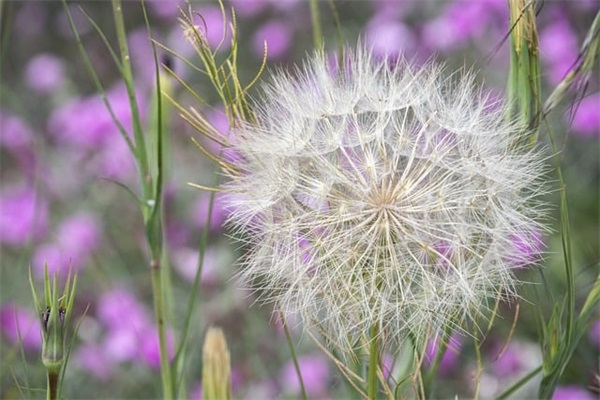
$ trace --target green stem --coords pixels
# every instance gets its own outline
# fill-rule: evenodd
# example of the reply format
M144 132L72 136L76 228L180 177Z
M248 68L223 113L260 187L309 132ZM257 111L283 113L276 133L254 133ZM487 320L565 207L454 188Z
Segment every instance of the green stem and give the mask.
M313 37L315 49L321 49L323 46L323 39L318 6L318 0L310 0L310 9L312 21L313 33Z
M59 373L49 372L47 374L47 397L46 395L47 400L54 400L58 398L58 385Z
M120 51L122 67L121 71L128 95L132 116L133 133L135 140L136 158L139 163L139 171L142 185L143 199L145 201L149 199L152 191L152 178L150 171L144 136L139 116L139 112L136 99L130 57L128 49L126 32L122 10L121 0L112 0L112 5L115 25Z
M370 332L369 358L368 377L368 388L367 393L369 399L374 400L376 399L378 389L377 370L379 365L379 361L378 334L378 329L377 325L373 325Z
M160 366L163 391L163 399L168 400L174 398L171 371L168 355L164 309L164 301L163 301L161 269L158 260L154 260L156 265L152 265L152 282L154 297L154 305L158 331L160 354Z
M307 395L305 389L304 383L302 377L301 370L298 362L297 357L289 329L281 312L280 315L286 338L290 351L299 382L302 396L302 400L307 400Z

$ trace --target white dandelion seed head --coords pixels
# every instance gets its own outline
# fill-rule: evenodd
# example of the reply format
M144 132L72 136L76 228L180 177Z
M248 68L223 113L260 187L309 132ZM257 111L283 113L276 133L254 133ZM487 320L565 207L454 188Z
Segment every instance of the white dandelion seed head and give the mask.
M259 278L262 299L274 302L284 313L297 315L306 328L318 326L341 350L350 350L359 336L375 325L388 344L400 343L407 335L434 335L447 328L460 330L466 322L477 320L499 300L513 297L517 281L511 270L515 235L526 238L544 226L537 222L543 214L543 205L535 198L544 190L540 180L544 167L538 151L517 151L512 144L523 129L505 119L504 106L490 103L469 74L444 79L442 69L434 64L419 68L401 60L394 65L374 61L367 50L348 52L344 67L334 68L323 54L317 54L292 73L278 72L264 88L262 101L255 106L256 122L239 127L231 146L236 153L228 182L224 185L231 223L243 231L250 248L242 263L241 277L249 282Z

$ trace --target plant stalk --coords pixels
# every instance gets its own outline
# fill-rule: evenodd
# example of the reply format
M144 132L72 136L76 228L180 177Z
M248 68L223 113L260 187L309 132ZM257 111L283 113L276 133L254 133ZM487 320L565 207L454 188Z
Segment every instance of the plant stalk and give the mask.
M369 400L376 400L377 397L378 387L377 370L379 366L379 356L378 335L379 331L377 325L372 325L370 332L369 357L368 376L368 381L367 392Z

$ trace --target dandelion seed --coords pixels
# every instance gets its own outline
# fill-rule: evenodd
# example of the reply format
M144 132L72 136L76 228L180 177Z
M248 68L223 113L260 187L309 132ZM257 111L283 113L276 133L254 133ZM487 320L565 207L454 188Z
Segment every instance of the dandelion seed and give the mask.
M245 233L250 250L244 259L240 276L248 282L258 282L262 300L275 303L285 313L298 315L306 328L317 327L329 337L341 351L351 351L358 338L375 325L388 346L400 343L409 335L435 335L449 328L461 332L466 323L476 321L499 300L513 297L517 282L512 273L510 259L515 235L526 240L543 227L538 221L544 209L536 198L543 190L540 179L544 167L539 152L514 149L514 139L523 129L506 121L503 107L489 102L487 96L474 85L472 76L444 78L439 66L415 67L401 60L392 65L375 60L363 49L348 53L345 66L333 69L323 54L315 55L293 74L279 71L265 87L262 101L255 106L256 122L238 126L230 145L236 156L228 160L235 167L225 172L230 178L223 188L230 213L229 221Z

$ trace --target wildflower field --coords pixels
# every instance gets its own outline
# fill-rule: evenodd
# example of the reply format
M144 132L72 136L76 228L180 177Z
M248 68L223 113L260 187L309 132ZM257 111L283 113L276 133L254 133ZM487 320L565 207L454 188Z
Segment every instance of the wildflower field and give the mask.
M590 400L600 396L600 68L600 3L596 0L548 1L508 0L210 0L0 1L0 398L130 399L529 399Z

